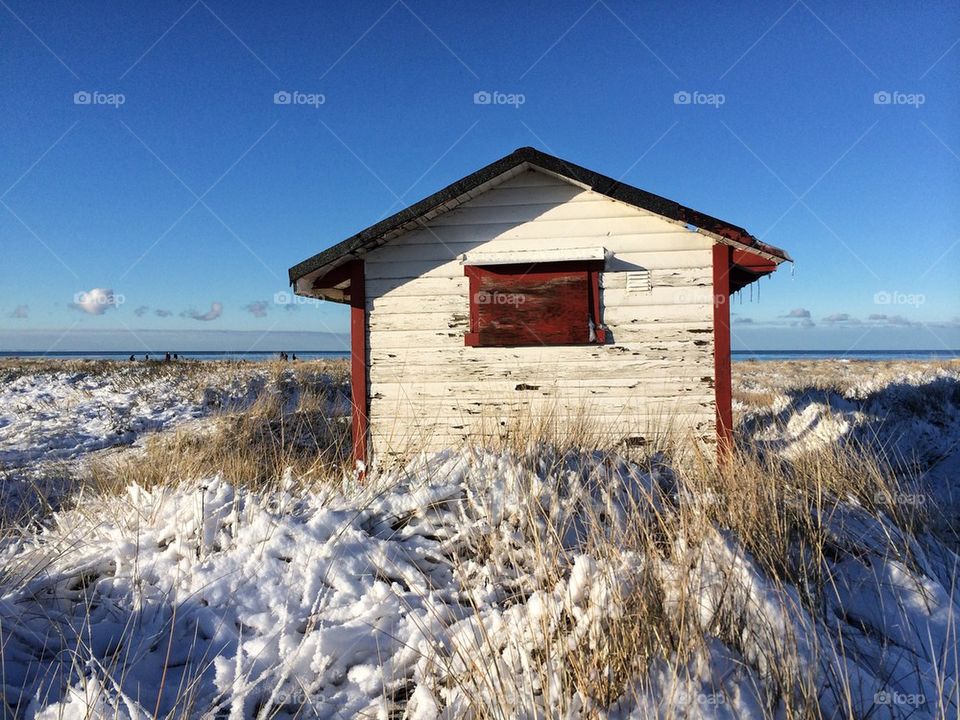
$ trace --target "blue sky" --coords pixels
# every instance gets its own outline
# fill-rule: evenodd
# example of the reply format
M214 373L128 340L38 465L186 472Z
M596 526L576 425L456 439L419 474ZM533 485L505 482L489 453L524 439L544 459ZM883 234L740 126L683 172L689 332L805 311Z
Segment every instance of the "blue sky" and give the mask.
M286 268L522 145L532 145L740 225L769 242L787 248L796 260L733 307L735 349L960 348L960 89L960 6L948 2L923 4L794 2L633 4L620 1L457 4L403 0L354 4L182 2L84 4L0 2L0 81L5 102L0 122L0 349L218 349L339 348L348 327L344 308L331 304L285 304ZM476 104L473 96L484 91L516 96L513 103ZM290 105L273 102L277 92L300 93ZM88 294L93 288L112 289L112 298Z

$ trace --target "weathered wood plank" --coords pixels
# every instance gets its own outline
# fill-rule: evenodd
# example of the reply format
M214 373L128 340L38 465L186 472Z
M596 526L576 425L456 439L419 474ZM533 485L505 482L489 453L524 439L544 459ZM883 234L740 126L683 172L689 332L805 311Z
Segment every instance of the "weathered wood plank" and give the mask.
M524 250L536 251L603 246L611 253L624 252L657 252L709 250L709 241L701 235L682 232L650 232L652 233L621 235L608 237L598 235L545 238L524 243ZM370 263L391 262L414 259L436 261L456 260L465 253L517 251L517 238L493 237L484 241L448 241L442 233L438 233L440 240L430 237L428 242L403 241L410 236L404 236L369 253L366 258ZM417 239L424 239L421 234Z
M684 303L630 304L611 304L608 300L603 309L603 322L613 330L636 326L648 326L663 323L709 323L712 319L712 305L709 301L710 290L707 288L707 302L693 303ZM645 331L652 336L656 336L654 329L646 327Z
M712 320L712 305L704 303L631 303L604 304L603 323L612 331L635 332L647 332L647 339L653 340L662 338L654 326L675 324L706 325ZM373 331L414 331L456 329L466 330L469 326L469 307L462 303L439 303L435 306L428 298L419 303L415 302L394 305L371 313L369 319L369 328ZM581 307L583 328L587 325L587 311Z
M519 173L513 177L497 186L498 187L527 187L550 186L576 187L567 182L556 177L540 171L532 169L528 169Z
M625 352L629 352L631 346L636 345L638 350L644 349L646 355L651 356L668 351L684 352L689 349L709 346L712 342L707 325L698 323L675 323L663 322L656 324L656 332L645 326L619 325L610 329L611 344L626 347ZM401 350L412 346L453 348L464 346L464 331L460 328L440 328L421 330L369 330L368 341L371 350ZM553 351L557 346L543 346ZM594 346L586 345L574 347L590 348Z
M472 351L479 348L441 348L421 351L383 350L370 352L372 366L381 362L385 367L434 368L433 374L440 378L463 376L477 378L488 372L509 378L530 376L534 373L556 373L564 377L592 377L609 378L621 373L626 380L634 376L630 373L657 376L672 372L675 377L686 377L701 373L701 365L708 367L712 357L712 348L705 346L693 350L677 345L673 352L653 351L646 348L622 353L616 356L600 356L587 351L578 357L567 354L554 356L549 354L518 356L513 351L534 348L480 348L484 350L500 350L504 352L491 355L475 356L460 350ZM455 367L436 367L448 363Z
M631 216L562 220L508 221L497 223L477 223L437 226L430 225L424 228L412 230L390 242L418 244L440 241L447 243L468 242L486 242L496 238L529 241L539 240L548 242L555 238L582 237L612 237L620 235L632 235L673 233L710 242L703 235L687 230L681 225L652 214Z
M662 335L659 340L672 346L677 354L666 354L658 350L652 350L645 344L633 346L619 345L599 345L542 347L483 348L459 346L454 348L428 345L414 345L391 349L379 347L371 347L369 355L373 362L416 362L420 364L433 365L450 362L467 367L472 364L487 365L498 364L512 367L574 364L584 368L593 367L598 373L610 364L646 362L653 368L683 365L676 360L686 358L690 339L698 337L709 337L712 330L708 327L693 333L693 327L680 326L669 337ZM689 356L691 360L712 352L707 346Z
M369 411L371 417L422 418L433 415L458 417L475 415L525 412L540 415L545 413L558 412L564 415L583 413L585 418L597 415L613 415L617 417L638 416L652 416L665 417L677 414L713 413L715 405L711 397L684 396L676 397L571 397L530 398L514 399L495 397L481 399L459 398L438 398L409 395L394 397L371 397Z
M583 426L587 419L586 432L596 437L657 436L674 437L695 433L714 433L715 421L707 414L698 413L676 414L669 417L658 415L614 415L604 416L592 415L588 419L581 416L552 413L544 415L507 413L501 414L490 413L482 417L469 416L437 417L422 420L398 418L390 425L388 421L374 422L372 436L378 439L388 439L398 444L414 439L421 441L410 444L413 451L443 449L450 438L468 436L475 438L508 434L512 431L538 427L563 431Z
M431 373L430 366L401 364L389 367L386 363L371 375L371 382L375 384L374 391L378 393L380 384L396 383L406 386L417 386L429 378L439 381L469 380L478 388L485 388L491 383L506 381L510 383L509 391L520 385L538 388L538 392L546 393L552 386L545 383L545 378L554 378L565 381L572 381L583 375L584 367L575 365L555 365L533 366L511 369L493 365L470 366L458 373L452 371ZM709 357L703 356L682 371L676 370L670 375L665 369L658 374L648 370L638 370L643 364L613 366L597 372L593 377L598 387L622 379L627 383L636 379L635 392L647 391L655 388L675 389L679 392L702 385L705 389L711 387L713 377ZM572 393L578 386L558 386L563 390ZM637 374L641 372L650 372L649 376ZM478 389L476 393L483 394L486 390Z
M471 379L451 379L439 380L429 376L405 381L379 382L371 390L372 397L421 397L481 400L489 398L520 399L537 399L553 397L571 397L590 398L598 396L634 400L638 398L671 398L673 394L702 395L706 397L712 394L712 377L689 374L682 376L665 375L657 377L613 378L560 378L532 375L524 380L490 378L481 383Z
M469 207L511 206L516 205L593 202L602 197L597 194L566 183L550 185L538 185L522 186L508 181L469 201Z
M695 250L676 250L678 251L632 252L619 253L607 260L605 272L627 272L642 269L670 269L703 267L703 251ZM445 262L415 259L388 262L367 262L367 280L430 278L457 278L463 276L463 266L459 261L453 260Z
M402 381L427 377L442 378L470 378L477 382L490 378L507 378L521 381L546 375L561 378L632 378L636 376L659 377L696 377L712 375L713 360L711 347L685 348L677 345L675 351L667 352L641 348L630 350L621 347L610 353L610 346L540 348L473 348L469 347L374 350L370 351L370 373L373 381Z
M442 312L422 309L430 306L424 304L420 312L394 313L375 312L369 315L368 326L371 332L414 331L460 331L461 337L469 328L469 308L461 308L455 311Z
M654 408L646 413L640 408L624 410L618 413L603 414L598 406L582 410L542 405L521 408L516 406L488 405L473 413L461 408L429 408L406 405L387 408L383 416L371 415L371 426L377 434L401 437L426 428L430 433L459 432L475 433L482 428L532 428L552 423L554 427L574 426L579 424L590 432L615 430L619 432L636 431L643 433L655 430L665 433L672 431L681 434L693 426L715 427L714 407Z
M472 202L435 218L428 223L435 228L454 225L494 225L508 223L586 221L605 220L615 218L647 218L649 214L613 200L598 196L594 199L586 199L580 202L564 202L559 204L554 202L501 205L479 205Z
M467 302L468 284L468 279L462 276L451 278L399 278L376 280L367 279L366 284L368 303L399 297L425 297L429 298L447 296L462 297L463 301Z
M434 295L428 294L418 295L388 294L367 300L366 306L371 315L400 314L416 313L422 315L427 311L431 314L439 314L448 315L454 313L469 314L469 301L465 289L462 294L451 295L445 294Z
M646 428L657 428L663 430L687 427L708 428L715 427L714 410L704 411L698 408L694 411L669 413L657 412L650 413L622 410L606 412L594 407L586 409L581 408L566 412L557 408L509 408L503 409L486 407L480 415L463 412L441 414L441 408L425 408L421 414L380 418L371 431L374 435L385 436L389 435L400 436L412 430L429 429L441 432L450 430L471 432L483 427L521 427L532 424L536 421L551 421L559 424L587 420L591 425L591 429L611 428L619 430L630 430Z

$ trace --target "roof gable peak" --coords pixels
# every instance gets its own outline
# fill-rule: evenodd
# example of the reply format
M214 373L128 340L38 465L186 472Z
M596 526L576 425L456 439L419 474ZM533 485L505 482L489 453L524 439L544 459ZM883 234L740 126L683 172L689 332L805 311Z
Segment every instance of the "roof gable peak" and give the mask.
M694 227L721 240L741 247L779 263L792 258L785 251L762 242L740 227L695 210L668 199L640 189L528 146L524 146L393 215L371 226L289 269L289 280L298 291L298 281L308 275L324 274L405 232L422 226L435 217L445 213L530 168L562 179L572 184L633 206Z

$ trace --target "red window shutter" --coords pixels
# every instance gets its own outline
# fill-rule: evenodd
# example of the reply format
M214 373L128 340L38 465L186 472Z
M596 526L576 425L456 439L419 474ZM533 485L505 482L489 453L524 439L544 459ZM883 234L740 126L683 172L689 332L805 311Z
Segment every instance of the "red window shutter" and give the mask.
M534 265L471 266L465 269L470 281L471 332L467 338L467 345L508 347L513 346L566 345L588 344L591 340L590 331L593 291L591 287L596 271L584 263L542 263Z

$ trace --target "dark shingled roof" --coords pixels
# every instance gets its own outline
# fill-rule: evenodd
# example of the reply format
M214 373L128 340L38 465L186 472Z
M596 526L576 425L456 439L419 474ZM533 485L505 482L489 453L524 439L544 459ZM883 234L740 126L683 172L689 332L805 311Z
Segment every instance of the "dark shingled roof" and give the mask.
M776 258L776 262L793 261L786 251L762 242L740 227L684 206L676 202L637 188L530 147L522 147L422 200L288 269L291 285L302 277L320 268L334 264L339 260L377 246L384 237L409 223L413 222L470 191L525 163L560 175L583 185L602 195L711 232Z

